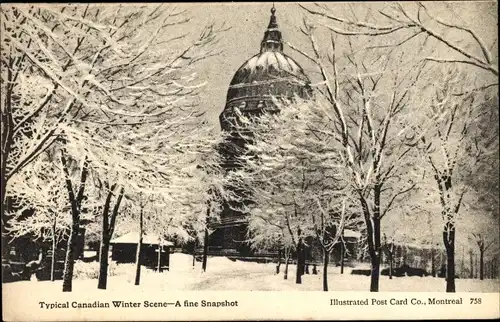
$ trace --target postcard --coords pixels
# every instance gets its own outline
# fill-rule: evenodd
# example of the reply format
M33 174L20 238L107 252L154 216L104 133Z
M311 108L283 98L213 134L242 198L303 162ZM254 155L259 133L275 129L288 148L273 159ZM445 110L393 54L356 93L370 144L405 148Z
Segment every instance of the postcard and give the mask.
M498 10L496 1L442 2L236 3L1 4L1 90L2 305L4 321L329 320L500 318L500 257L498 55Z

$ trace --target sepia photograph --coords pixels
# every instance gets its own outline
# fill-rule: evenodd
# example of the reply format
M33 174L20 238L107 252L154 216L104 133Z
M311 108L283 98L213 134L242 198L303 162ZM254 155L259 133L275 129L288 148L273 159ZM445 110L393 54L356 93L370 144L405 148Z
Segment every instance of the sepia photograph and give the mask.
M498 5L496 1L382 2L108 3L0 4L1 106L1 219L3 319L7 321L110 320L380 319L500 317L500 175L498 71Z

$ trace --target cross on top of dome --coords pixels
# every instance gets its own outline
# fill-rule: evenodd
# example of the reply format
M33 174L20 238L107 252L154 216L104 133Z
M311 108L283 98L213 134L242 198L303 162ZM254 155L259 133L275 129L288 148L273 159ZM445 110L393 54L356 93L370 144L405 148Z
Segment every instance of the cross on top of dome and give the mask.
M261 48L260 52L262 53L266 51L276 51L283 52L283 45L281 32L279 31L277 21L275 14L276 10L273 2L273 6L271 9L271 15L269 24L267 29L265 32L264 37L261 43Z

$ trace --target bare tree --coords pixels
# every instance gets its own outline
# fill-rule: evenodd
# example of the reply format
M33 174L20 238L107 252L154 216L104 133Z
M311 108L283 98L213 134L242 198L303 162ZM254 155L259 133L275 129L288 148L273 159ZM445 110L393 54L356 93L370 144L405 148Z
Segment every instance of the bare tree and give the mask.
M440 64L463 64L472 66L498 78L498 58L492 54L494 44L487 44L478 33L464 24L459 22L453 10L446 4L427 4L422 2L408 3L400 3L396 2L377 10L364 9L359 11L367 12L365 19L358 19L351 6L351 17L342 17L326 5L316 4L312 6L299 5L305 10L314 16L323 18L321 24L328 29L337 34L348 36L363 36L384 38L384 47L398 47L407 46L411 48L419 48L422 44L435 45L429 41L431 40L449 50L438 56L432 55L423 58L426 60ZM447 18L442 18L435 14L436 9L442 9L443 5ZM484 85L477 89L484 89L494 86L498 87L498 82Z
M417 127L413 137L415 146L419 146L419 150L423 152L423 156L430 166L431 175L435 186L428 191L435 191L435 196L439 196L439 200L434 203L439 204L443 227L442 236L446 251L447 261L446 265L447 275L446 292L455 292L455 251L457 222L460 218L460 212L464 203L464 199L473 195L467 181L468 176L475 172L477 163L492 151L483 143L489 141L488 137L480 138L477 134L479 129L478 122L484 110L478 108L489 93L478 93L466 90L474 84L468 79L466 72L457 68L450 68L436 72L441 85L439 88L431 86L430 90L433 94L426 111L423 115L422 125ZM468 95L455 95L456 91L468 92Z
M353 210L347 209L346 203L347 198L352 194L346 193L340 208L338 204L332 207L332 199L326 205L330 204L328 208L322 205L319 199L316 199L318 204L318 210L313 211L311 215L317 239L323 250L323 291L328 291L328 269L329 257L335 246L339 241L342 241L342 235L345 227L351 227L356 223L355 219L355 214L351 212ZM344 247L343 243L340 247Z
M479 276L480 280L484 280L484 255L487 250L498 241L494 239L488 240L486 239L484 235L480 234L473 234L474 237L478 247L480 254L479 265L480 263L479 270Z
M334 34L330 40L330 53L325 55L325 49L320 48L315 36L315 26L304 20L304 26L301 30L309 38L312 50L312 55L290 43L290 46L312 62L318 68L322 81L318 86L318 90L326 99L318 99L318 108L323 115L321 125L317 131L331 136L333 142L341 147L342 157L348 169L347 174L354 187L365 221L368 249L371 260L372 270L370 291L378 291L381 248L381 221L402 198L416 187L415 170L411 163L412 149L406 145L404 135L411 127L412 117L418 112L410 108L416 92L419 79L424 67L424 63L406 59L403 52L395 50L384 52L371 51L369 39L361 38L355 40L347 39L348 47L341 56L345 61L345 66L339 71L339 55ZM311 125L311 129L319 127Z
M468 195L474 195L471 201L467 201L466 210L468 214L460 217L457 223L457 229L465 232L463 245L470 248L470 270L469 275L473 277L474 265L472 258L474 247L479 252L479 267L476 267L480 281L492 273L488 274L487 269L488 262L494 262L498 254L498 249L500 231L500 227L496 214L491 212L478 201L483 196L480 196L481 192L475 191L469 191Z

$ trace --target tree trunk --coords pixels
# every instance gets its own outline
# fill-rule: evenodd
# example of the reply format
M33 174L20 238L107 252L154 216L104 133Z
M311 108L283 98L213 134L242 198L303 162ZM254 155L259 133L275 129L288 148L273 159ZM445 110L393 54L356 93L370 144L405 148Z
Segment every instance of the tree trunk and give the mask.
M206 272L207 267L208 251L208 238L209 240L208 228L210 213L210 208L207 204L206 221L206 225L204 233L204 247L203 252L202 267L202 271L205 272Z
M6 89L5 98L5 106L2 105L1 113L1 128L0 126L1 135L2 149L0 149L1 156L0 159L0 194L1 202L0 206L1 210L1 223L0 227L1 231L2 263L9 263L10 250L9 249L9 240L6 229L8 221L7 213L10 209L10 197L6 197L7 189L7 167L9 156L13 142L13 132L14 126L11 108L11 99L13 83ZM12 75L11 69L7 67L8 81L9 81Z
M71 228L70 235L68 239L64 270L63 279L63 292L72 292L72 284L74 265L74 259L78 233L79 227L79 219L73 218L73 222Z
M470 263L470 267L469 278L472 279L473 279L474 275L473 254L472 250L470 250L469 255Z
M361 198L361 203L367 236L368 246L368 250L370 257L371 265L370 292L379 292L380 253L381 247L380 242L381 238L380 223L380 199L381 187L376 184L374 194L374 209L373 213L370 211L371 207L366 199Z
M193 268L194 269L196 262L196 252L198 241L196 238L193 242L192 260L192 264Z
M202 271L205 272L206 272L207 267L208 251L208 230L209 229L205 228L204 237L204 247L203 252L202 267Z
M340 244L341 249L340 250L340 266L341 264L340 270L340 274L343 274L344 272L344 258L345 254L344 245L343 239Z
M447 257L446 274L446 292L455 292L455 258L454 239L455 235L454 234L454 227L445 227L445 231L443 232L443 236L446 252Z
M55 244L56 244L54 239L53 237L52 247L52 251L51 268L50 275L51 281L55 281L55 266L56 262L55 257L55 248L56 248Z
M301 268L302 264L301 260L302 256L301 257L302 245L302 240L300 237L299 240L297 244L296 255L296 262L297 260L296 267L296 284L301 284L302 282L302 277L301 279L302 273Z
M462 254L460 262L460 269L459 274L460 278L465 278L465 249L466 248L462 247Z
M77 246L77 237L79 232L80 224L81 203L84 195L84 190L88 172L88 168L89 162L87 157L85 157L81 173L78 191L75 196L75 191L73 190L73 186L66 160L64 156L64 152L61 153L61 161L63 168L68 196L71 207L72 222L70 234L68 240L63 277L63 292L72 292L72 284L75 255L75 251Z
M135 285L139 285L140 284L141 270L141 257L142 239L142 233L141 236L138 242L136 252L136 266L135 281Z
M371 277L370 288L370 292L378 292L379 290L379 280L380 262L377 254L375 254L371 256Z
M474 266L476 267L475 274L474 273L475 278L479 278L479 271L478 267L479 265L478 261L478 257L476 253L474 256L474 261L475 265Z
M108 256L109 252L109 248L110 236L108 236L109 230L109 212L112 194L114 189L114 186L109 189L109 190L105 200L102 216L102 228L100 244L99 265L98 289L106 289L107 287Z
M106 235L108 234L103 234L101 240L99 260L99 268L98 285L98 289L106 289L107 287L108 265L108 258L109 254L110 240L109 236Z
M290 249L287 251L285 248L285 264L284 279L287 280L288 276L289 259L290 257Z
M5 228L5 224L7 221L5 217L7 217L6 216L3 210L2 211L2 218L3 216L1 227L1 237L2 257L2 263L6 263L5 264L9 263L10 259L9 240L6 229ZM2 209L4 208L3 203L2 205Z
M135 281L135 285L139 285L140 283L141 267L141 253L142 249L143 233L143 212L144 206L141 206L140 216L139 221L139 238L136 251L136 268Z
M484 249L482 248L480 248L480 253L479 266L480 264L479 271L479 279L482 280L484 279Z
M328 277L327 272L328 268L329 256L330 255L328 251L325 249L323 249L324 258L323 275L323 291L328 291Z
M446 249L447 255L446 276L446 292L455 292L455 269L454 264L455 266L454 259L454 253L453 249L447 248Z
M5 179L2 175L1 182L1 196L2 200L1 207L1 228L0 226L1 232L1 236L2 258L2 263L9 263L10 255L9 240L6 228L8 220L7 213L10 209L10 197L5 197L6 189L6 184ZM2 163L4 162L2 159Z
M278 252L277 259L276 274L279 274L280 273L281 257L281 249L279 249Z
M380 263L380 219L374 217L373 222L373 235L374 241L372 245L372 249L370 250L371 264L371 273L370 292L378 292L379 290Z
M302 243L301 255L300 260L301 258L301 265L300 267L301 271L301 275L303 275L305 274L306 264L305 265L306 259L306 247L304 243Z
M436 266L435 259L434 248L431 248L431 273L432 277L436 277Z
M389 279L392 279L393 271L393 255L392 251L389 251L388 253L389 257L388 255L389 263Z
M56 222L57 224L56 218L54 213L54 221L52 227L52 255L51 262L50 275L51 281L55 281L55 269L56 259L55 261L56 253Z
M158 249L158 256L157 261L158 259L157 267L158 273L160 273L161 267L161 247L159 244Z
M10 155L15 149L15 143L14 130L16 126L14 122L14 115L12 103L15 95L14 88L16 83L16 79L20 71L15 68L16 59L9 59L5 69L5 74L2 72L2 81L5 81L6 86L2 87L0 120L0 139L1 143L0 156L0 195L1 201L0 205L1 211L1 222L0 227L1 233L2 263L9 263L10 257L9 240L7 230L9 218L6 213L11 210L11 197L7 195L8 180L22 168L12 169L13 163ZM18 63L24 60L23 58L16 63ZM2 59L2 68L4 61ZM39 151L39 148L34 149Z

